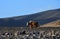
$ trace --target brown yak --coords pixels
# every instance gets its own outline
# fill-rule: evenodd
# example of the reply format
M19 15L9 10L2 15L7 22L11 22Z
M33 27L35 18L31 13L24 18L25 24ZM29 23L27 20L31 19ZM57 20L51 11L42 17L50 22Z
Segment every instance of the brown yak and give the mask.
M38 22L33 21L29 21L27 24L27 26L29 26L31 28L37 28L38 26Z

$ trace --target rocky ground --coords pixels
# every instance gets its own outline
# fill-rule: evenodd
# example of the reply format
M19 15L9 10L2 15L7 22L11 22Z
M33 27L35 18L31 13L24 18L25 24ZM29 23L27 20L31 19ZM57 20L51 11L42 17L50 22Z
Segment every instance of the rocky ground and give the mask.
M53 39L57 38L55 39L60 39L60 27L40 27L32 29L31 29L27 27L9 27L11 28L4 27L0 27L0 39L47 39L48 38ZM25 31L25 32L24 33L24 31ZM8 35L8 33L9 33L9 34Z

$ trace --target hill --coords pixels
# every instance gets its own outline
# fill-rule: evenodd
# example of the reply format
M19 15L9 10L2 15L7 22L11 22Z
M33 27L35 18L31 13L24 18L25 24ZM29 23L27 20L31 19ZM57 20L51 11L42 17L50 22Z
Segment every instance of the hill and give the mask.
M60 20L56 20L54 21L53 21L43 25L40 26L42 27L60 27Z
M53 9L55 10L51 10L40 12L39 12L35 14L26 15L22 16L13 17L7 18L0 18L0 27L26 27L26 23L31 20L37 21L39 24L39 25L43 25L57 20L60 20L60 9Z

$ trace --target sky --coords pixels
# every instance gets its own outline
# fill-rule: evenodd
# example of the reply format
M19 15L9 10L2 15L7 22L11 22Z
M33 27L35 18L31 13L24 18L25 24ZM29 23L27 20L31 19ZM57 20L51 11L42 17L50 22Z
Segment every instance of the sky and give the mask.
M0 0L0 18L4 18L8 17L19 16L25 15L32 14L39 12L45 11L49 10L56 9L60 8L60 0Z

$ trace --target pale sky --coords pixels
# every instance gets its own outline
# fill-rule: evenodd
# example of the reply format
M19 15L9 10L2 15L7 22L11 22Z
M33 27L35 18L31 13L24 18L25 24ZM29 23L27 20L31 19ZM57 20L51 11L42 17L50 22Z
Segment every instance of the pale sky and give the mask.
M19 16L31 14L34 14L35 13L44 11L49 10L60 8L60 0L0 0L0 18L4 18L8 17Z

